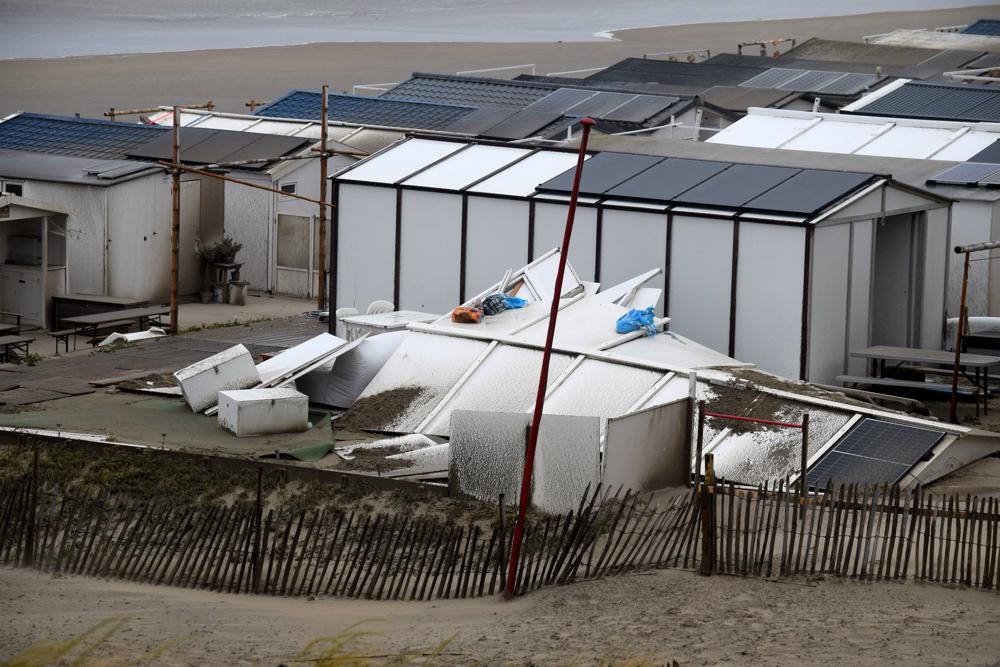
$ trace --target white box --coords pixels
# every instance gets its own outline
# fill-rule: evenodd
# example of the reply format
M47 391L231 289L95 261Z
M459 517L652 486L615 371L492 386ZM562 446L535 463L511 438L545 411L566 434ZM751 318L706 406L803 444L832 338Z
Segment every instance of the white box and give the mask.
M280 433L301 432L308 429L308 397L292 388L265 388L244 390L222 391L218 392L218 425L240 437Z
M260 382L260 377L251 355L245 346L239 344L173 373L180 387L184 398L193 412L200 412L215 405L219 391L243 389L254 386Z

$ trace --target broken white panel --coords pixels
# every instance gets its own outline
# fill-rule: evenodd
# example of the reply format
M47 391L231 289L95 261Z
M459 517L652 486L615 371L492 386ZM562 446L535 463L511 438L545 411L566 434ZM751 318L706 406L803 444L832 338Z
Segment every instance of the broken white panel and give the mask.
M617 284L603 289L596 295L595 300L610 303L616 303L624 297L661 273L662 269L656 268Z
M625 414L633 404L647 392L664 376L663 372L638 368L586 358L545 401L544 409L546 414L561 415L590 416L606 418Z
M451 462L449 472L449 484L454 492L492 502L502 493L510 503L517 503L523 469L527 433L531 418L530 414L469 411L458 410L452 413ZM596 418L544 415L538 436L532 484L532 505L546 512L565 512L576 508L587 487L595 488L599 475L600 422Z
M652 336L648 336L635 339L608 349L607 352L613 356L653 362L686 369L751 366L752 365L738 361L673 332L665 332Z
M308 397L293 389L287 388L265 388L228 391L219 391L218 396L219 405L218 416L219 426L241 437L271 434L301 432L309 429L308 416Z
M495 349L471 375L459 390L440 410L436 418L424 429L425 433L447 437L450 433L451 413L455 410L471 410L497 412L525 412L531 409L537 394L542 351L502 345ZM568 367L572 360L571 355L553 354L550 359L548 386Z
M604 451L604 466L602 481L609 488L619 486L641 492L688 484L691 471L689 448L689 400L685 397L672 402L609 420Z
M328 359L332 354L347 345L349 341L327 333L323 333L298 345L289 348L257 365L257 369L260 376L262 385L269 385L275 382L279 382L294 375L302 369L319 361Z
M148 339L162 337L167 335L163 329L158 327L150 327L148 330L134 333L124 333L114 332L98 344L99 347L110 345L117 342L131 342Z
M711 419L707 424L704 442L711 443L724 427L731 427L731 432L716 445L705 450L713 453L716 476L727 481L749 484L759 484L776 481L795 474L800 470L802 431L797 428L750 426L745 423ZM853 415L846 412L822 410L801 404L790 403L776 412L751 410L749 416L800 424L802 415L807 409L810 415L810 428L807 458L819 451ZM709 404L707 409L711 411L726 412L717 405Z
M375 376L409 334L405 331L396 331L366 338L360 344L337 355L334 359L296 379L296 388L309 396L310 402L341 408L350 408Z
M358 403L365 401L378 401L381 394L398 389L415 389L420 392L409 405L397 412L382 414L370 424L361 425L366 429L402 433L415 432L423 420L474 362L485 351L489 344L481 341L415 332L411 332L382 368L358 399Z
M592 349L624 335L616 332L616 321L628 312L626 308L610 303L597 302L586 297L561 310L557 319L555 335L555 345L560 347ZM545 342L550 319L546 318L516 334L514 339L542 346Z
M335 448L335 454L346 460L353 460L357 451L374 452L386 451L396 453L401 453L438 445L439 443L421 434L409 434L406 435L383 439L342 447Z
M551 251L542 257L523 268L523 275L539 299L545 301L551 301L554 293L555 281L559 266L560 258L560 252L558 248ZM571 264L566 262L562 286L562 298L576 293L581 287L581 282Z
M175 372L174 376L180 386L185 400L193 412L200 412L216 404L219 391L243 389L259 384L260 377L251 355L245 346L239 344Z
M449 443L444 443L387 456L385 460L390 469L394 462L398 462L401 467L392 469L382 474L387 477L399 477L417 475L425 475L433 473L440 473L442 477L446 475L449 469L450 447Z
M644 310L649 307L656 307L660 302L663 290L659 288L643 287L639 287L635 292L631 299L619 301L619 305L631 309Z

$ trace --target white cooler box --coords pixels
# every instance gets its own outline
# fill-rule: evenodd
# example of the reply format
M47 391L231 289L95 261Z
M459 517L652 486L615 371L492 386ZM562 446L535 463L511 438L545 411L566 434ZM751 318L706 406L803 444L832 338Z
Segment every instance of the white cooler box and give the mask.
M218 392L226 390L236 390L254 386L260 382L260 377L251 355L245 346L237 345L175 372L174 376L180 386L185 400L194 412L201 412L215 405Z
M308 429L308 396L288 387L225 391L219 391L218 396L218 425L240 437L304 431Z

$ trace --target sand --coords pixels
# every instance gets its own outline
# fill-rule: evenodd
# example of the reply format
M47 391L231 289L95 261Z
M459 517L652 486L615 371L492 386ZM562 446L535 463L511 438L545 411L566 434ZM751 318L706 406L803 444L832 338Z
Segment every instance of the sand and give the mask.
M629 30L616 33L617 41L566 43L331 43L295 46L118 56L79 57L45 60L13 60L0 62L0 116L19 110L47 113L99 116L111 106L119 109L214 101L219 110L245 112L247 99L271 99L291 88L317 88L327 82L333 91L350 90L353 85L401 81L414 71L451 72L534 62L538 74L606 66L625 57L672 50L702 49L735 52L737 42L786 37L859 40L862 36L896 29L956 25L999 13L997 5L918 12L895 12L841 17L705 24Z
M349 648L365 656L381 656L428 652L450 639L435 664L610 664L631 659L633 665L664 664L676 659L680 664L829 665L995 665L1000 657L1000 636L996 631L1000 600L996 594L911 584L861 584L837 581L764 581L721 576L706 578L680 570L663 570L546 589L508 604L495 598L413 603L268 598L74 578L58 578L22 570L0 569L3 630L0 634L0 661L46 639L66 640L111 617L124 618L124 625L92 655L101 664L135 664L165 643L173 641L155 665L302 664L292 660L312 639L337 635L356 623L373 634Z

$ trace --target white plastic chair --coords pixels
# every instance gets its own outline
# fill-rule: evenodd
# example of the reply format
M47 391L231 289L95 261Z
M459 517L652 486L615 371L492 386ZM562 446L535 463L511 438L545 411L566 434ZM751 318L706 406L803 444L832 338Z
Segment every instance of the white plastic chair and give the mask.
M376 300L371 303L367 310L366 314L370 315L391 312L395 310L395 307L393 303L383 300Z
M354 328L342 323L342 318L358 315L359 311L355 308L351 307L344 307L336 310L335 315L337 324L336 329L340 336L348 340L353 340L354 336Z

